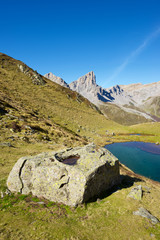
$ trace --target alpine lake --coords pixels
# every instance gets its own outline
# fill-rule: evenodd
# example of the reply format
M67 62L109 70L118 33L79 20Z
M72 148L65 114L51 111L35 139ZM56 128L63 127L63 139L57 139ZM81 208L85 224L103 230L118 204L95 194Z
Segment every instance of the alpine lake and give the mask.
M105 148L109 150L112 154L116 156L122 164L126 165L129 168L136 173L144 176L156 181L160 181L160 145L157 145L153 143L137 142L125 142L121 143L115 143L106 145Z

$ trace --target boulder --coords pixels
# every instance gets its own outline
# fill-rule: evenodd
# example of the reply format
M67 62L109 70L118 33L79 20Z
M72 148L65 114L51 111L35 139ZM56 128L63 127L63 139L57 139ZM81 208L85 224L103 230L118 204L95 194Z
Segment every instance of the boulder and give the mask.
M130 192L127 196L127 197L132 198L135 200L141 200L142 198L142 192L143 194L142 190L142 186L140 185L133 187Z
M77 205L87 201L91 198L100 194L113 186L119 182L119 160L114 156L105 148L97 148L94 144L90 144L83 147L72 148L61 151L44 153L34 156L20 158L14 166L8 177L7 183L8 189L12 192L19 192L23 194L27 194L31 193L36 196L45 198L51 201L62 203L71 206L77 206Z
M139 215L140 216L148 219L151 220L152 223L155 224L159 223L159 220L149 212L149 211L142 207L140 207L137 211L133 212L133 215Z

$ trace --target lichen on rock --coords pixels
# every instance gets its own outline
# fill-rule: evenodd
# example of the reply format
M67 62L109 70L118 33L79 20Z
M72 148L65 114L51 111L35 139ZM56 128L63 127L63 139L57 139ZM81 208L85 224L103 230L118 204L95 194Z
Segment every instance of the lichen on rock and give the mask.
M100 194L113 186L119 182L119 160L111 154L106 148L98 148L93 144L86 145L88 146L67 149L62 151L54 152L42 153L36 156L24 157L19 159L10 173L7 182L7 186L11 192L20 192L23 194L27 194L31 193L38 197L43 197L52 201L62 203L71 206L77 206L77 205L87 201L91 198Z

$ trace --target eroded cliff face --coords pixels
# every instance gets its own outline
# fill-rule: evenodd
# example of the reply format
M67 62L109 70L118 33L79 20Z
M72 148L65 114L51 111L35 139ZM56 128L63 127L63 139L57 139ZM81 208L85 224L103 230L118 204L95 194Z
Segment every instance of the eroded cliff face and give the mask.
M96 81L96 77L93 71L92 71L81 77L76 81L73 82L69 84L70 88L74 91L76 91L93 103L98 106L99 103L104 102L112 102L114 99L110 93L111 92L107 91L101 87L97 85Z

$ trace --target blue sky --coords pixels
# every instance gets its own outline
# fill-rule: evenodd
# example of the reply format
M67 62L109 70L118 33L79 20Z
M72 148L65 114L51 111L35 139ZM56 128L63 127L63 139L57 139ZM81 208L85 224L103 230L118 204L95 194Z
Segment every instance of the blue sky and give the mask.
M47 0L43 1L37 0L0 0L0 6L1 10L0 19L0 51L22 61L43 75L48 72L52 72L56 75L62 77L65 81L69 83L77 79L88 72L93 70L96 75L98 84L104 87L109 87L118 84L127 84L140 82L145 83L160 81L160 1L158 0L96 0L80 0L67 0L51 1Z

